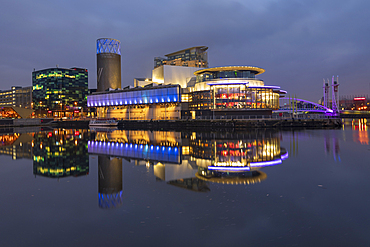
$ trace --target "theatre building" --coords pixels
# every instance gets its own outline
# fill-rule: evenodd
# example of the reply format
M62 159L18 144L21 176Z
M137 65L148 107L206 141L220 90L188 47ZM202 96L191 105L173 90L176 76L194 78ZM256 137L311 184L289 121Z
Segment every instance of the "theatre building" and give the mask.
M271 115L273 110L279 109L279 97L287 92L276 86L266 86L263 81L255 76L262 74L265 70L261 68L249 66L230 66L225 67L205 68L192 72L194 77L190 80L188 76L182 76L183 80L178 80L173 84L174 80L169 80L163 79L164 83L154 83L151 81L145 86L97 93L92 95L88 96L88 107L95 107L98 118L114 118L126 120L158 120L181 119L191 119L234 118L238 118L249 115ZM186 69L188 68L177 66L175 72L182 68Z

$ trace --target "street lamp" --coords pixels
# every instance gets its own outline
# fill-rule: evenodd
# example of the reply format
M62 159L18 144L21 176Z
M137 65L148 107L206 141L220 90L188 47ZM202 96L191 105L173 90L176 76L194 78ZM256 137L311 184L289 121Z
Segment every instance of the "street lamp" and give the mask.
M42 101L40 101L39 104L40 114L39 112L40 119L41 117L41 113Z

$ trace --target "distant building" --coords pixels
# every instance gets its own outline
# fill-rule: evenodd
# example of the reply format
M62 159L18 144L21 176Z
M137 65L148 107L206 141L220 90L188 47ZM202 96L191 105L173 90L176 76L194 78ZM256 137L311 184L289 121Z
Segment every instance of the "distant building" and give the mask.
M370 101L368 95L355 95L357 96L351 95L344 95L340 97L339 104L340 110L352 110L365 111L369 111L370 109Z
M19 107L28 109L32 109L32 88L31 86L27 87L22 87L14 86L9 90L0 90L0 106L3 107Z
M88 80L88 70L83 68L73 68L69 69L63 68L51 68L32 72L33 100L33 108L37 116L60 117L70 117L83 115L87 110Z
M191 67L204 68L208 67L208 58L207 51L208 47L204 46L197 46L178 51L165 55L168 58L155 57L154 60L154 68L161 67L159 66L166 65L180 66Z

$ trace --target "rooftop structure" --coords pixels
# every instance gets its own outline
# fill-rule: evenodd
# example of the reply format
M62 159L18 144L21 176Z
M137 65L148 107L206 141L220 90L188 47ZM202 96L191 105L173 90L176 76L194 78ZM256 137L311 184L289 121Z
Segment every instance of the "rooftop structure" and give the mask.
M156 68L163 65L171 65L178 66L193 67L204 68L208 67L208 58L206 50L207 51L208 47L204 46L197 46L170 53L166 55L164 55L168 58L155 57L154 60L154 68Z

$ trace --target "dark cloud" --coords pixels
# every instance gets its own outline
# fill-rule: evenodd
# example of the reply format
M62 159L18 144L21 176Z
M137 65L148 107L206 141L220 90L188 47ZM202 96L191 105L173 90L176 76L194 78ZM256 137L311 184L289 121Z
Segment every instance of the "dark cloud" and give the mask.
M316 102L322 96L322 79L336 75L340 76L340 94L370 94L370 86L366 72L370 65L368 60L369 26L368 18L370 3L364 0L350 1L307 1L285 0L243 1L209 0L171 1L167 0L157 1L73 1L54 2L40 1L27 1L3 2L0 18L0 26L2 41L0 48L1 55L0 62L1 89L7 89L14 85L31 86L31 70L53 67L57 64L61 67L85 67L89 69L89 87L96 87L96 57L95 53L96 39L103 37L109 37L121 40L122 66L122 85L132 84L133 78L150 76L154 58L181 49L198 45L205 45L209 47L210 66L231 65L252 65L265 68L267 72L259 77L269 85L279 85L290 93Z

